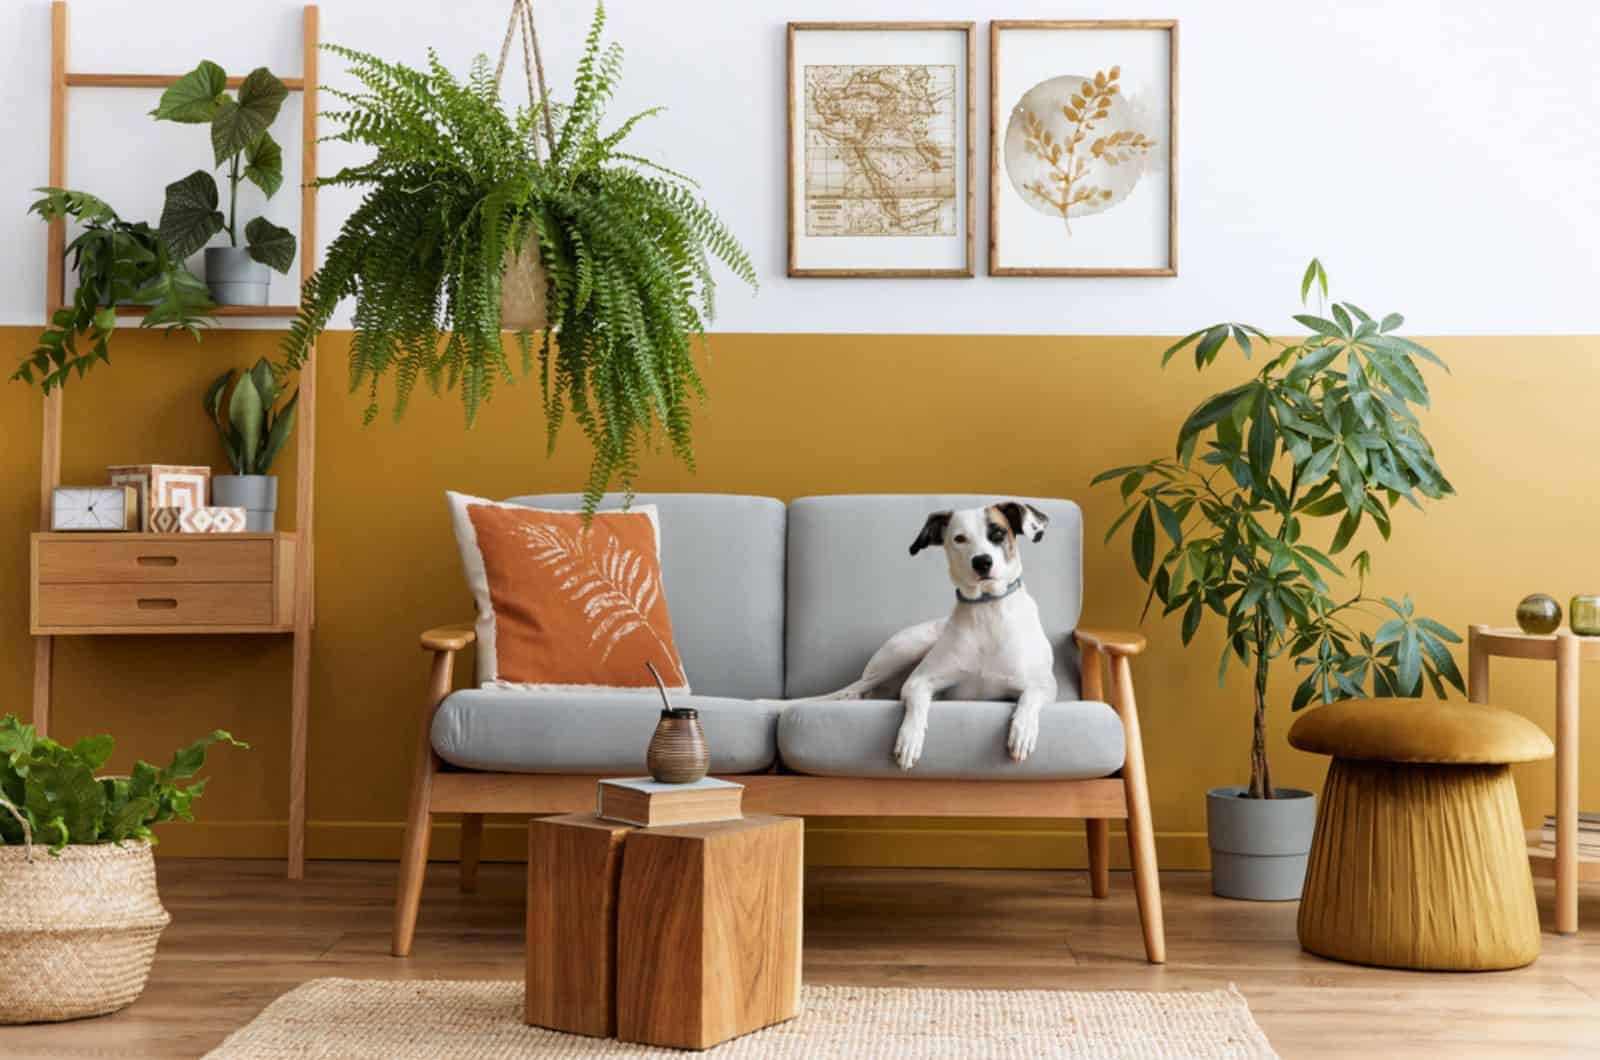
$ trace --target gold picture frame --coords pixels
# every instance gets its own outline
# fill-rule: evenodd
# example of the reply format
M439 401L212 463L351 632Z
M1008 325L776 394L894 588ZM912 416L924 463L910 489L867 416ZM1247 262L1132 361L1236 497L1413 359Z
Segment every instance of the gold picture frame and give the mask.
M789 22L786 48L787 276L800 278L970 278L975 276L975 94L976 22L906 21L902 22ZM836 197L807 194L804 184L817 173L817 159L808 159L808 132L801 78L810 78L809 70L827 70L832 77L862 76L849 71L939 71L937 119L948 125L922 128L928 144L908 165L898 161L892 174L868 174L929 192L885 199L847 195L847 188L862 175L845 171L852 161L834 159L840 194ZM902 45L915 33L924 36L959 33L962 41L949 43L946 53L959 63L893 65L907 62L906 47L886 47L880 57L866 52L868 34L904 34ZM862 35L861 64L810 66L796 56L808 35L832 35L830 55L845 51L854 60L857 49L840 47L845 35ZM906 219L892 203L912 202L915 215ZM902 148L880 141L878 147L892 160ZM925 266L912 264L919 255L946 260ZM892 90L904 90L906 83L890 81ZM950 85L941 83L948 67ZM835 92L846 86L834 82Z
M995 276L1052 277L1168 277L1177 276L1178 244L1177 182L1178 66L1178 20L1011 20L990 22L990 121L988 274ZM1165 165L1154 173L1164 177L1166 195L1164 261L1124 266L1105 264L1026 263L1026 254L1004 254L1003 235L1018 228L1011 211L1057 209L1070 234L1076 195L1065 185L1055 199L1042 179L1018 188L1019 176L1008 175L1001 156L1012 152L1011 115L1032 116L1023 109L1026 96L1051 84L1042 81L1021 95L1006 80L1002 38L1011 31L1153 31L1166 36L1166 61L1149 65L1165 75L1165 91L1151 94L1164 102L1164 137L1121 129L1091 141L1096 162L1105 156L1126 161L1148 145L1159 150ZM1104 117L1118 89L1120 66L1109 63L1092 73L1077 70L1055 80L1065 81L1081 76L1081 86L1060 107L1073 126L1068 137L1031 122L1022 134L1028 153L1050 167L1049 181L1070 183L1074 173L1061 167L1061 148L1074 149L1085 137L1082 127L1090 117ZM1107 212L1111 206L1098 206L1100 195L1115 206L1114 191L1091 186L1089 208ZM1067 165L1081 171L1086 159L1074 163L1069 152ZM1002 104L1009 104L1006 126L1002 125ZM1024 191L1032 193L1033 202L1024 202ZM1104 94L1081 95L1086 88ZM1060 258L1063 252L1053 249L1051 256Z

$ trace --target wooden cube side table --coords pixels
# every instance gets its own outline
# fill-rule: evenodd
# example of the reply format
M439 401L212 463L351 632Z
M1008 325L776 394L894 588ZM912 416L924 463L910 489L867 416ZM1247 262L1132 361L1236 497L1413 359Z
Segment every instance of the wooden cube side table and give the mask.
M565 1032L605 1037L616 1033L616 905L624 839L633 826L597 818L591 814L573 814L532 820L530 824L526 935L526 983L525 1022Z
M617 1036L620 1040L699 1050L797 1015L799 1003L803 872L803 822L797 818L754 816L732 821L635 830L626 835L618 907L616 991Z

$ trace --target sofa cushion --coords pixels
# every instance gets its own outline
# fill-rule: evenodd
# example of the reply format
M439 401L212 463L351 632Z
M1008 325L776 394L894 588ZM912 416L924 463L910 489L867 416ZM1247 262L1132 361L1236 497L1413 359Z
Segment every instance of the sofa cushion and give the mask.
M536 693L497 689L455 691L440 704L430 734L434 750L451 766L484 771L615 776L643 775L646 749L660 717L659 698L628 692L578 693ZM711 754L711 770L719 774L757 772L770 768L776 757L776 722L781 705L692 695L674 697L674 705L697 708Z
M796 698L831 692L859 678L868 659L892 634L910 625L949 614L955 601L942 550L936 547L910 557L908 550L930 511L981 507L997 500L1016 499L1035 506L1050 518L1043 539L1020 545L1026 587L1037 603L1045 630L1055 648L1059 700L1077 699L1077 653L1071 635L1081 615L1081 511L1074 502L993 494L974 495L864 495L808 497L793 501L788 516L786 695ZM691 683L701 688L691 663ZM687 663L690 654L679 638Z
M825 776L895 778L902 777L951 780L988 779L1062 780L1107 777L1122 766L1126 748L1120 719L1108 704L1091 701L1056 702L1042 707L1037 750L1023 762L1012 761L1006 749L1013 704L1001 702L935 701L932 707L922 757L913 769L904 773L893 760L893 750L904 709L899 701L866 700L791 703L784 711L777 726L781 762L792 772Z
M660 523L662 576L674 638L692 689L705 696L742 698L781 697L784 679L784 579L786 510L781 502L770 498L737 495L656 493L635 495L634 504L656 506ZM578 494L516 496L510 501L542 508L573 510L582 507ZM623 497L613 494L602 499L601 508L622 507Z

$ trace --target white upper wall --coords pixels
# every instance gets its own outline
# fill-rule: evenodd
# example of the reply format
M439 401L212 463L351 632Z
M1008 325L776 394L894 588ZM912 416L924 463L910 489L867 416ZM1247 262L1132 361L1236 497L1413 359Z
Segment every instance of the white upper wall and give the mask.
M718 331L1106 334L1177 334L1226 316L1270 327L1287 325L1304 262L1321 255L1339 292L1375 312L1401 308L1418 334L1600 333L1600 143L1593 51L1600 34L1600 7L1591 0L1548 0L1544 4L1392 0L1310 4L1268 0L1160 0L1134 8L1109 0L881 0L865 5L845 0L611 0L609 36L625 43L628 61L614 116L662 103L670 109L635 133L634 150L692 174L750 251L763 281L757 296L723 285ZM792 280L785 277L784 20L977 20L977 278L961 280ZM991 278L987 276L988 19L1131 17L1179 18L1179 276L1168 279ZM205 56L240 74L263 62L282 75L299 74L299 5L278 0L223 4L190 0L72 0L72 70L184 71ZM24 213L33 187L47 182L49 6L46 0L7 0L0 12L0 98L6 99L7 149L0 158L0 323L33 324L42 320L44 226ZM157 94L72 89L69 183L155 221L163 184L207 163L204 132L145 119ZM322 0L323 38L415 64L432 45L453 69L500 45L508 0ZM587 0L541 0L536 5L547 70L562 96L591 11ZM353 198L330 190L321 198L321 240L330 241ZM274 217L294 226L296 200L289 184L271 205ZM332 143L323 147L324 175L354 156ZM324 81L343 84L342 63L325 55ZM292 145L299 119L287 109L279 140ZM512 66L507 91L521 93L520 65Z

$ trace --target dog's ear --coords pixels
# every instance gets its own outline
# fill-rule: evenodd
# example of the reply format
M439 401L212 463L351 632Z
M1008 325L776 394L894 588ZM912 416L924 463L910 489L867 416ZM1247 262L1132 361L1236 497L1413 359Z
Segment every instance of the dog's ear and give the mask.
M943 544L944 532L953 513L947 510L932 513L927 518L920 532L910 547L910 554L915 555L926 547Z
M1049 521L1048 516L1031 505L1013 501L1008 501L995 506L1005 517L1013 533L1020 537L1025 537L1034 542L1040 541Z

